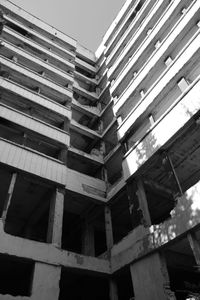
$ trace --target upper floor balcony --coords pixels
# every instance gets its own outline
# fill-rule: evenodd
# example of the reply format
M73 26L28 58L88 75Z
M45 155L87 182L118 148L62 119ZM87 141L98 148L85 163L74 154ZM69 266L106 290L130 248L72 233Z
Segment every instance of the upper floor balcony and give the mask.
M3 1L1 4L1 7L3 11L4 12L8 15L13 16L13 18L17 20L19 19L20 21L23 20L23 23L34 28L39 32L48 37L49 39L53 37L56 41L56 43L60 44L71 51L73 51L76 46L76 41L72 38L58 30L52 26L43 21L27 12L11 2L7 1Z
M139 11L141 8L144 2L143 0L137 0L133 5L131 2L127 2L123 8L122 9L122 10L117 17L119 24L117 29L113 28L113 32L111 35L111 36L105 44L106 44L106 46L105 53L107 57L111 52L114 47L117 43L119 39L127 29L129 26L132 20ZM127 6L128 4L128 8Z
M46 96L56 101L60 101L61 103L65 103L69 101L71 101L72 93L70 89L62 87L46 78L40 74L37 73L13 61L2 56L0 56L1 70L3 76L12 78L13 80L14 81L24 86L29 88L36 89L41 93Z
M126 181L130 177L142 172L142 174L153 181L166 187L171 188L171 182L167 176L163 176L164 172L160 157L160 154L164 151L168 152L172 160L183 191L187 190L191 186L195 184L199 177L198 160L199 162L199 123L200 99L200 77L198 77L177 99L167 110L143 135L138 142L134 144L126 154L123 161L124 177Z
M195 59L198 57L200 49L199 45L200 39L200 33L199 29L192 38L185 46L174 61L171 62L165 70L147 92L142 95L140 99L135 96L135 102L132 103L133 107L119 126L118 131L119 140L120 139L124 138L128 131L135 126L141 125L141 121L143 122L145 118L151 115L158 103L161 103L165 108L176 100L181 91L176 90L177 83L181 77L187 74L192 74L187 78L192 81L198 76L199 68L196 69L194 63ZM131 88L135 89L135 85L138 82L134 82L122 97L125 102L125 94L131 92ZM191 76L191 79L188 78Z
M12 108L2 103L0 103L0 118L8 121L16 125L22 127L25 131L29 131L33 133L41 135L43 140L50 141L58 145L64 145L65 147L69 147L70 139L69 134L70 133L65 131L48 124L40 120L23 113L18 110Z
M0 86L1 90L5 91L10 94L9 99L13 100L14 98L15 102L14 104L16 104L17 103L16 98L21 99L20 103L22 103L26 102L28 104L37 105L42 108L52 112L53 113L59 115L62 119L64 118L68 118L66 119L71 120L71 110L67 107L60 104L40 94L29 89L6 78L0 77ZM8 98L6 98L6 101L8 101ZM3 95L2 98L3 100Z
M3 17L6 22L7 26L22 34L22 35L29 36L30 38L38 43L43 46L51 49L62 57L69 60L73 60L76 54L72 52L61 46L54 41L53 38L49 38L35 30L31 28L23 23L20 22L14 18L9 15L4 14Z
M123 95L132 83L140 80L140 83L145 78L150 71L150 69L147 70L148 66L158 64L161 58L170 54L175 48L179 47L179 44L185 35L186 37L193 26L195 28L195 23L198 19L199 4L194 2L190 6L185 14L180 14L182 1L170 3L162 17L154 24L153 22L149 35L141 28L135 36L132 46L130 44L129 47L133 53L129 58L131 59L122 60L127 62L118 75L111 88L111 92L114 96L119 94ZM147 23L152 21L151 15L156 16L155 12L153 9L152 12L147 19ZM142 33L144 36L142 41L138 46L136 42ZM117 60L115 66L119 69L119 63ZM160 65L159 69L163 69Z
M90 74L91 74L91 76L95 77L97 70L97 68L96 67L81 59L77 57L75 59L75 64L78 68L79 67L84 70Z
M63 58L59 55L57 54L47 47L45 47L34 41L26 36L22 35L8 26L4 25L2 29L1 36L5 41L8 41L14 45L23 49L24 49L31 54L35 55L45 61L59 69L69 73L73 72L74 68L74 63L71 62Z
M71 85L73 82L73 76L66 72L62 71L58 68L39 58L35 55L31 54L27 51L12 44L6 41L2 40L0 40L1 46L0 53L5 57L9 58L13 56L13 57L17 62L26 67L38 73L39 73L43 72L48 79L52 80L60 85L65 86L70 83Z
M137 32L140 28L140 27L144 28L143 24L145 23L155 6L161 6L161 10L162 9L164 9L162 7L168 5L168 2L165 1L165 4L163 5L162 1L156 1L157 2L153 3L154 1L148 0L150 1L145 1L145 2L142 7L140 12L136 13L134 9L133 16L130 20L131 21L127 29L120 38L113 49L110 54L107 58L106 63L108 67L112 67L112 66L115 62L115 61L122 53L125 49L127 45L132 38ZM159 16L159 9L158 11L158 18ZM158 3L159 2L159 5L157 5Z

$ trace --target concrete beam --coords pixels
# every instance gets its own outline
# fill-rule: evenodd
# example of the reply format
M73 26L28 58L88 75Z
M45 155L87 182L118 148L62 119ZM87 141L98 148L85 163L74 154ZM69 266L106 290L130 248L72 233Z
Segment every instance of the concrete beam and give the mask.
M94 199L96 201L103 203L107 202L106 195L106 185L104 181L78 172L71 169L67 169L66 180L66 189Z
M119 242L112 247L111 252L111 267L112 273L128 265L135 260L150 252L151 251L153 247L151 242L151 238L149 230L142 225L141 225L137 227Z
M0 221L0 253L10 255L16 256L17 257L31 259L31 260L56 266L63 266L70 269L75 269L78 271L90 271L99 274L109 274L111 273L109 260L101 259L95 257L91 257L82 255L61 249L58 248L53 245L34 241L25 239L18 237L12 236L4 232L3 227L2 221Z

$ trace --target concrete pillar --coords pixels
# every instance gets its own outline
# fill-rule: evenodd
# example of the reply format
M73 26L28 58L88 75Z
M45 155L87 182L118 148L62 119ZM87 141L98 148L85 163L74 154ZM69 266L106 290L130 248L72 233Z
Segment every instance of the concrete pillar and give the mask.
M170 289L170 285L167 267L166 265L165 258L157 252L142 259L136 262L130 266L132 280L135 298L133 299L138 300L175 300L176 298L174 294Z
M69 120L66 118L64 118L63 123L62 129L67 132L69 133L69 129L70 125Z
M67 149L61 149L59 155L58 154L58 159L60 159L66 166L67 164Z
M198 266L199 264L200 266L200 244L196 237L195 233L188 233L187 237L191 248L196 262Z
M95 248L94 231L94 227L86 221L85 219L83 223L82 240L82 254L90 256L95 256Z
M137 189L138 187L137 194L136 192L139 202L140 209L142 210L142 211L144 223L145 226L151 226L151 219L148 207L148 204L146 194L144 187L144 185L141 179L137 180Z
M137 180L133 180L132 182L127 183L127 193L129 205L129 209L131 217L131 220L133 228L135 228L139 225L143 225L146 227L151 226L151 220L149 211L148 206L146 193L144 187L144 185L141 179Z
M57 188L53 194L51 199L50 202L49 221L48 225L47 242L55 245L59 247L61 247L62 237L62 226L63 222L64 204L64 190L59 189Z
M5 221L7 216L8 210L10 205L14 190L16 182L17 177L17 173L13 173L11 179L7 194L4 204L2 215L2 219L4 223L5 226Z
M105 223L106 239L107 247L108 251L111 249L114 243L113 236L113 232L112 223L111 212L110 207L106 205L104 209L105 219Z
M109 296L110 300L118 300L118 291L116 281L114 279L110 279L109 282Z
M59 296L59 284L61 273L61 267L57 266L49 265L42 263L36 262L33 276L32 293L31 300L40 300L38 299L45 300L58 300Z

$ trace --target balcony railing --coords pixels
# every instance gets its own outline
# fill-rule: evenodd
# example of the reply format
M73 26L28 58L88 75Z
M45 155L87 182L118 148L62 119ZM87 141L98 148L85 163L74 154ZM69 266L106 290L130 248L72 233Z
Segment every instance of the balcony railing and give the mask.
M39 105L52 111L60 115L69 119L70 121L71 117L71 111L66 107L57 103L50 99L42 95L32 91L22 86L7 79L0 77L0 88L2 88L13 93L18 96L19 96Z
M141 140L129 150L126 154L123 162L124 178L126 180L135 173L136 173L139 168L141 168L144 163L152 157L152 155L168 142L177 132L181 130L186 123L200 110L200 76L198 79L191 84L185 92L178 98L158 121L154 123L154 124Z
M60 129L34 118L21 112L16 110L1 103L0 104L0 117L10 121L16 124L43 136L51 140L52 140L58 144L63 144L68 147L69 147L69 133L66 132Z

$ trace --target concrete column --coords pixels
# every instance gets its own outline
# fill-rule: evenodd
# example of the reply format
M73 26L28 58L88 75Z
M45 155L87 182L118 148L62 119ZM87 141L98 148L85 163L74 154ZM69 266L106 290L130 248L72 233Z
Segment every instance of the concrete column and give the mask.
M132 182L127 183L127 193L129 205L129 209L131 217L131 220L133 228L135 228L139 225L143 225L146 227L151 226L151 220L149 211L148 206L146 193L144 187L144 185L141 179L137 180L133 180Z
M62 129L67 132L69 133L69 129L70 125L69 120L66 118L64 118L63 123Z
M188 236L188 240L194 256L195 260L198 266L199 264L200 266L200 244L196 237L195 233L188 233L187 238Z
M62 237L62 226L63 222L64 204L64 190L59 189L57 188L53 194L51 199L50 202L49 221L48 225L47 242L50 243L54 244L59 247L61 247Z
M59 296L59 284L61 273L61 267L50 265L49 265L42 263L36 262L35 264L35 268L33 276L32 293L31 300L40 300L38 299L45 300L58 300Z
M112 220L111 211L110 207L106 205L104 209L105 219L106 240L107 245L108 255L110 258L110 251L114 244L113 233ZM117 285L114 279L112 278L110 279L109 280L109 296L110 300L118 300L118 294Z
M113 232L112 223L111 212L110 207L106 205L104 209L105 219L105 223L106 239L107 247L108 251L111 249L114 243L113 236Z
M110 279L109 284L109 296L110 300L118 300L118 291L116 281L114 279Z
M58 159L60 159L66 166L67 164L67 149L61 149L59 154Z
M147 226L151 226L151 219L148 207L148 204L146 194L144 187L144 185L141 179L140 179L138 180L137 181L137 189L138 187L137 194L136 192L139 201L139 205L141 210L142 210L143 216L144 225Z
M2 214L2 219L5 224L5 222L7 216L8 210L10 205L14 190L16 182L17 177L17 173L13 173L11 179L7 194L4 204L4 206Z
M82 254L90 256L95 256L95 248L94 231L94 227L85 220L84 220L83 224L82 241Z
M136 262L130 266L132 281L134 290L135 300L175 300L176 298L174 294L170 289L170 285L167 267L166 265L165 258L157 252L142 259Z

